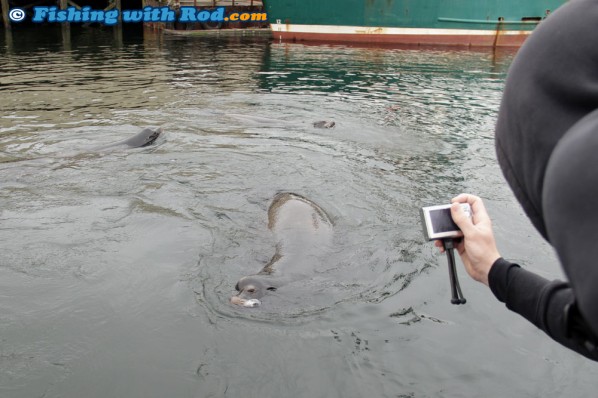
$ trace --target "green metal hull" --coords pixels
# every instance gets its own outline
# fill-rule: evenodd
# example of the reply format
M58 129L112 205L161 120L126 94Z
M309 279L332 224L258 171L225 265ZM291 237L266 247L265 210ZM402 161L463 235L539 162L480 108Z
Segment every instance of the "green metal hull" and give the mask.
M274 37L283 40L317 40L383 42L393 42L415 44L508 45L520 45L539 22L567 0L303 0L264 0Z

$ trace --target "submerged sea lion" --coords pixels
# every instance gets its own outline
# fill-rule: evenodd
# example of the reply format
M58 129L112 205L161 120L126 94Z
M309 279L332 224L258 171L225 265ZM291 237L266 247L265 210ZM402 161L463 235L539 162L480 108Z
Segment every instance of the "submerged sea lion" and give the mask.
M226 116L243 122L248 125L252 125L266 127L297 127L297 122L284 119L279 119L267 117L263 117L251 115L228 113ZM335 122L331 120L321 120L310 123L314 128L329 129L335 127Z
M239 292L230 299L232 304L253 307L260 305L259 299L269 291L273 291L291 281L309 277L314 274L314 269L318 262L318 256L331 246L333 231L333 223L323 209L308 199L299 195L291 193L281 193L276 195L268 210L268 226L276 239L276 251L272 258L257 274L244 277L239 280L235 288Z
M99 146L79 149L74 151L68 152L61 151L52 156L51 155L26 158L17 158L5 160L3 162L42 161L46 161L58 158L69 161L80 158L87 155L97 153L103 154L105 152L117 151L121 149L126 149L146 147L155 143L162 134L162 128L157 128L153 129L149 128L145 128L140 132L129 138L124 140Z
M150 145L154 143L159 137L162 133L162 129L160 128L153 129L149 128L145 128L140 132L129 138L125 140L110 144L105 145L95 149L96 151L115 148L122 146L125 146L131 148L136 148L145 147Z

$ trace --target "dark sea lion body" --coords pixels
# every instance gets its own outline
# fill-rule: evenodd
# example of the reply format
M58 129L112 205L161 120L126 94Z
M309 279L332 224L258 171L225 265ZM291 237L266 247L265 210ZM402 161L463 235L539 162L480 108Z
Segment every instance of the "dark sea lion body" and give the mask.
M231 303L247 306L249 299L259 304L257 300L265 295L267 291L272 291L291 281L309 277L315 272L319 256L331 248L333 232L333 223L323 209L305 197L291 193L281 193L275 197L268 211L268 225L276 240L276 251L272 258L257 274L244 277L240 279L236 286L237 294L231 298Z

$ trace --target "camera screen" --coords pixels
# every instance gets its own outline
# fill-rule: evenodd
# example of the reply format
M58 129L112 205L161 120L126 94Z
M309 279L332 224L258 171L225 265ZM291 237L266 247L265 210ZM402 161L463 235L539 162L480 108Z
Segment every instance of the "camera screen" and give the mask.
M454 223L451 216L450 209L445 209L431 210L429 213L433 228L435 233L449 232L454 231L460 231L459 227Z

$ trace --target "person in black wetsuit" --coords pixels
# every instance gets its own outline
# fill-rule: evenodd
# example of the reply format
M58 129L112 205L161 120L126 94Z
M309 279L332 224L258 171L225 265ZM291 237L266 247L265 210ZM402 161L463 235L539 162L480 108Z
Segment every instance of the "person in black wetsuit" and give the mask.
M511 310L520 314L561 344L593 360L598 360L598 34L598 0L572 0L560 7L538 26L520 49L509 70L496 128L496 148L498 160L505 177L534 226L555 249L569 282L549 281L502 258L496 248L490 220L481 199L473 195L461 194L452 202L468 202L472 207L473 219L467 218L457 204L452 205L452 218L463 231L464 238L457 248L469 275L490 287L495 296Z

